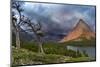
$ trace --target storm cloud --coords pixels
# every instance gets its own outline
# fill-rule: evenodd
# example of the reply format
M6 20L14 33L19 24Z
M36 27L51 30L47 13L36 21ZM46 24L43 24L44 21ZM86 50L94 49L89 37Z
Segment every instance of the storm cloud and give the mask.
M24 2L23 8L24 10L23 14L24 14L31 18L33 22L37 20L40 20L41 18L41 22L43 26L43 30L46 32L57 34L65 34L69 32L77 23L79 19L83 19L91 28L94 32L95 30L95 22L96 24L95 19L96 21L95 14L95 6L92 6L78 5L62 4L58 4L44 3L40 3L28 2Z

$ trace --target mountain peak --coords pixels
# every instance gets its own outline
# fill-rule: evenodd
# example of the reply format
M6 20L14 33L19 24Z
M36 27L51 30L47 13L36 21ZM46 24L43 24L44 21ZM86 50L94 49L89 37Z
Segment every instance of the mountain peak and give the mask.
M92 31L90 27L83 19L79 19L78 24L77 22L76 26L72 29L81 28L84 30Z
M65 36L60 42L66 42L72 40L77 40L75 41L80 40L81 37L84 37L86 39L90 40L90 39L95 37L95 34L91 29L88 24L87 25L83 19L79 19L78 23L76 25L71 32L67 33L69 34Z
M82 24L87 25L83 19L80 19L77 24L76 26L77 26Z

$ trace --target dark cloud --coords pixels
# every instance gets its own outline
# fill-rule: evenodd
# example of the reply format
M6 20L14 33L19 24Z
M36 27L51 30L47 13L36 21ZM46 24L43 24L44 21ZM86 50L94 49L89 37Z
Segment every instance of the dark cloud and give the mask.
M43 26L43 30L48 33L49 31L49 33L51 32L55 34L65 34L71 30L73 28L80 18L86 21L87 25L88 23L90 27L94 30L95 30L95 7L93 6L89 6L73 5L67 5L55 4L39 3L25 2L25 4L23 6L24 10L24 14L31 18L34 22L34 20L40 20L41 18L41 22Z

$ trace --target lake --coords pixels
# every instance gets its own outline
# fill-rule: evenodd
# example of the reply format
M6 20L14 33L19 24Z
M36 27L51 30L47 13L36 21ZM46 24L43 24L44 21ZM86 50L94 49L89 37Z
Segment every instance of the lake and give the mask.
M92 46L85 47L77 46L69 46L68 44L67 49L68 49L76 51L78 50L82 53L84 50L88 55L90 57L95 58L96 56L96 48Z

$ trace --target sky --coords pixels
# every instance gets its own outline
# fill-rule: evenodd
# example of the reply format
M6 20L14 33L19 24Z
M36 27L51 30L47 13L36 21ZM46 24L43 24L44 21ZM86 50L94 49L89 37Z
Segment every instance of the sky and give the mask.
M79 19L83 19L91 28L94 32L95 30L95 18L96 20L95 15L95 6L78 5L64 4L44 3L38 3L28 2L24 2L24 5L23 3L22 7L24 10L23 14L31 18L33 22L37 22L37 20L41 19L41 23L43 24L43 30L47 32L52 33L50 32L57 34L67 34L70 30L74 28L77 23L78 23Z

